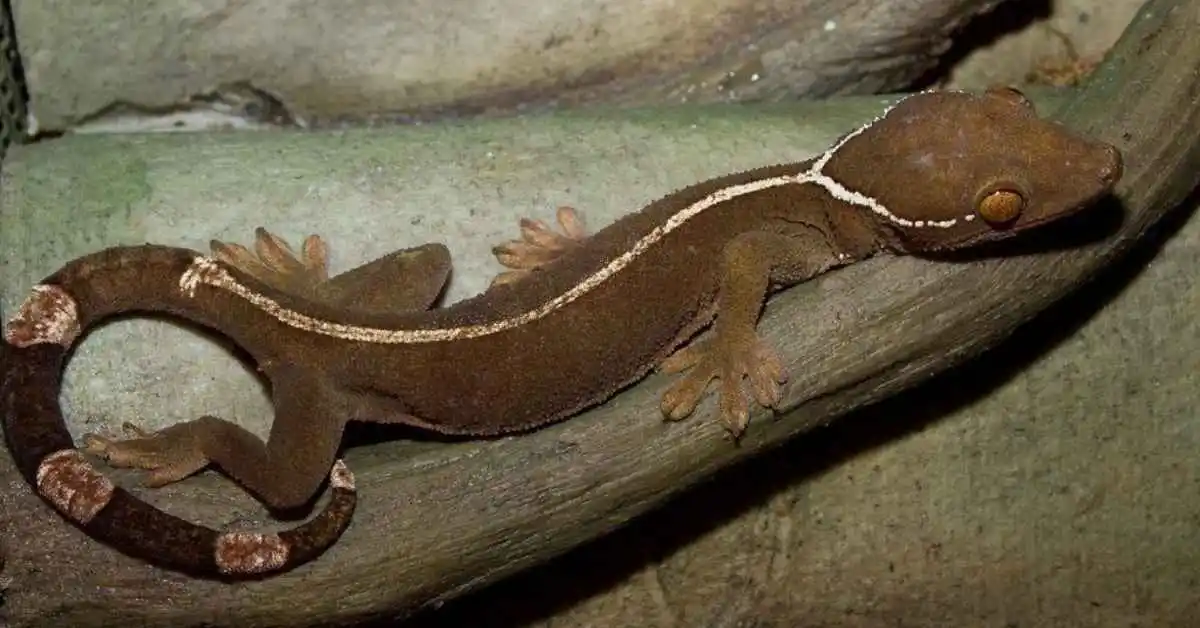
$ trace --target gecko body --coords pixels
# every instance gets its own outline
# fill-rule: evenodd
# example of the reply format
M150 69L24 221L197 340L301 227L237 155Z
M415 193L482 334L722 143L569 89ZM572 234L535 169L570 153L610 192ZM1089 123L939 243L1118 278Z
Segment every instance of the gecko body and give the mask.
M478 296L441 308L430 308L448 275L448 254L437 244L399 252L328 280L322 274L323 244L310 239L301 260L292 259L270 235L260 232L258 258L239 247L214 244L215 255L156 245L115 247L73 260L39 284L6 329L2 402L5 433L17 464L39 494L86 531L135 556L187 571L237 577L279 572L311 559L333 543L348 524L354 505L353 477L335 457L347 421L402 423L442 433L483 437L525 431L563 419L603 401L656 368L680 375L662 397L663 416L674 421L690 415L716 380L719 418L735 436L745 430L752 405L778 406L787 373L754 329L768 293L879 253L918 254L959 249L1001 239L1080 211L1108 192L1122 173L1118 151L1037 117L1030 103L1016 90L1001 89L979 94L938 91L908 96L813 159L721 176L678 190L588 236L569 214L560 217L566 236L527 226L526 240L497 248L503 262L518 269ZM113 484L89 463L68 435L57 400L62 362L82 332L113 314L143 311L171 314L219 331L247 351L271 383L276 416L266 443L226 420L207 416L123 441L89 435L83 449L114 465L147 469L150 485L167 484L214 464L273 508L289 508L309 502L329 475L334 496L311 521L281 533L217 533L155 510Z

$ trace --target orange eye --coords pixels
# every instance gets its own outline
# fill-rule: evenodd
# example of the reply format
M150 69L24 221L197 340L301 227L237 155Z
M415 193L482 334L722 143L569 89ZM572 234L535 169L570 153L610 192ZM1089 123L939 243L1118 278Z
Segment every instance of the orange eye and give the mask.
M1026 204L1025 199L1020 193L1009 189L1001 189L989 193L978 202L977 209L978 214L988 223L997 225L1008 223L1017 218L1024 209Z

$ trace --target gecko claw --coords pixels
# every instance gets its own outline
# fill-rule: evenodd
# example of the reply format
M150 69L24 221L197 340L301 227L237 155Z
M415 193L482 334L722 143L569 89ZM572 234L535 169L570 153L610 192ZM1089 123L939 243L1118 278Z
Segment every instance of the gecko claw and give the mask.
M744 432L749 422L750 402L742 380L746 379L754 400L762 407L776 408L782 399L782 385L787 379L786 371L776 353L755 335L717 342L711 338L698 341L678 351L662 362L660 370L670 373L688 371L662 395L660 407L665 419L669 421L679 421L692 414L714 379L719 380L718 418L735 440Z
M127 421L122 423L122 431L130 438L139 438L144 439L153 437L154 433L153 431L144 429L133 423Z
M728 379L720 379L720 394L718 403L720 410L720 420L731 438L736 442L744 432L749 422L749 404L741 386L740 378Z

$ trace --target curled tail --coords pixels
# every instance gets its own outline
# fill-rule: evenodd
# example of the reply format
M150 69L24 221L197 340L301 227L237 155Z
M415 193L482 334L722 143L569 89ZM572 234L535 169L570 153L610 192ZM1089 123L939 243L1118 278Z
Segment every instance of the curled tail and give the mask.
M108 312L80 313L76 298L65 287L77 282L63 281L84 266L93 272L109 262L122 262L137 257L173 267L192 259L194 252L160 247L139 247L102 252L86 261L78 261L36 287L6 328L0 347L0 410L6 441L18 469L37 494L88 535L146 562L199 576L234 578L258 577L287 570L314 559L334 543L349 526L357 501L353 475L339 459L330 472L331 497L322 511L298 527L275 533L236 531L223 532L188 522L156 508L116 485L94 467L76 447L66 425L59 402L65 357L81 333Z

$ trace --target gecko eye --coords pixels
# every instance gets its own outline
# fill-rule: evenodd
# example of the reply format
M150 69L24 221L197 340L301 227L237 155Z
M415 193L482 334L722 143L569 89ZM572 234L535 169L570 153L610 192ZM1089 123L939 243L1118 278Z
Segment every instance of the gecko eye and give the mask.
M983 196L977 203L977 212L988 223L994 225L1001 225L1009 223L1016 219L1024 209L1026 205L1025 197L1019 192L1011 189L997 189Z

